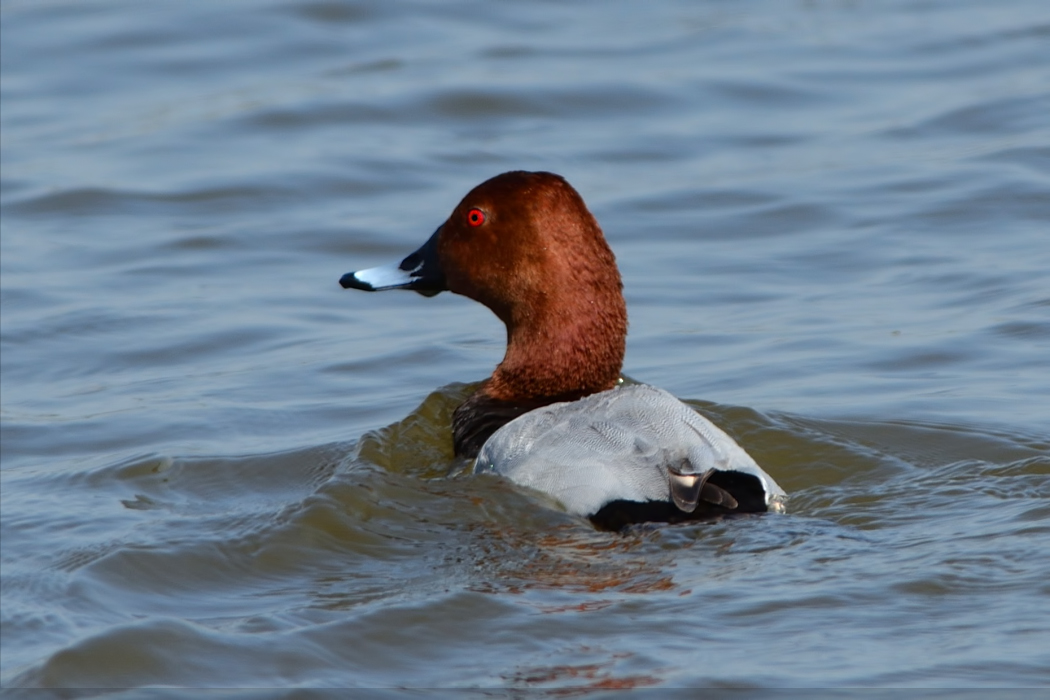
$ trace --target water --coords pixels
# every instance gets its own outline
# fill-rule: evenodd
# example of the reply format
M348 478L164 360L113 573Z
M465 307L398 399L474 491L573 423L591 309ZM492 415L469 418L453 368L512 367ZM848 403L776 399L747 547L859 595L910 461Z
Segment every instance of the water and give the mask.
M138 3L9 0L0 6L2 66L2 483L2 684L9 686L470 687L601 696L618 688L959 687L1050 686L1050 282L1050 11L1043 2L617 2L541 3L225 2ZM602 534L497 480L462 476L450 452L449 411L503 356L503 329L488 311L461 297L343 292L340 274L398 259L422 243L474 183L516 168L559 171L580 190L603 226L622 268L631 322L625 374L671 390L732 433L791 495L787 515Z

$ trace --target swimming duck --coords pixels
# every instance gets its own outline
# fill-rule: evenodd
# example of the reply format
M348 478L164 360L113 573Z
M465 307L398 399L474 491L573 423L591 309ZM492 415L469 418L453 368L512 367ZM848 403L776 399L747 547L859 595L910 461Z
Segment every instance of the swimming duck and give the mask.
M600 227L575 189L563 178L553 173L514 171L496 176L473 188L422 246L398 264L348 273L339 280L342 287L373 291L407 288L429 296L448 290L484 304L507 326L507 348L501 364L453 413L453 446L458 456L475 457L474 473L494 473L546 494L568 512L589 519L601 529L617 530L637 521L678 522L733 514L782 510L785 492L726 433L664 390L642 384L622 385L621 374L627 331L627 315L620 274Z

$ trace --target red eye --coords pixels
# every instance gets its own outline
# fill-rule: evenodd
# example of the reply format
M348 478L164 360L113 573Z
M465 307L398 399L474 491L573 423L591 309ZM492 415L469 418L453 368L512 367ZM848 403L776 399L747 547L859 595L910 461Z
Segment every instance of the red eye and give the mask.
M475 227L482 225L485 221L485 216L484 212L476 208L472 208L467 215L467 221L470 226Z

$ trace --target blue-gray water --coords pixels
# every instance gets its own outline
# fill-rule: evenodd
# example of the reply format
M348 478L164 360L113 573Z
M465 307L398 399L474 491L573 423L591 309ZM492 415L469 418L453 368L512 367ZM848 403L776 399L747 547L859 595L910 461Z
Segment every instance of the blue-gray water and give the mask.
M1050 686L1050 5L1042 1L477 2L193 1L160 3L6 0L0 6L2 437L2 684L8 686L363 686L531 689L590 697L630 687ZM497 480L450 475L449 410L502 357L504 330L487 310L461 297L345 292L336 283L342 272L397 260L423 242L472 185L506 169L552 169L573 182L602 224L623 272L631 322L625 374L668 389L726 428L791 495L787 515L602 534Z

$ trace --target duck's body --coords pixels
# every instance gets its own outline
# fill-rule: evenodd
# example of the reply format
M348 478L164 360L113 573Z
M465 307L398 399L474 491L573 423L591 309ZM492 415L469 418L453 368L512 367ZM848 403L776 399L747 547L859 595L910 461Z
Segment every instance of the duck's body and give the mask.
M493 374L454 412L453 441L457 454L478 458L475 471L499 473L518 484L547 493L568 511L611 529L643 520L678 521L731 513L778 511L785 492L726 434L665 391L642 385L619 387L627 330L626 307L615 259L594 219L575 190L561 177L548 173L507 172L473 189L424 245L399 265L350 273L339 280L344 287L375 291L402 287L430 295L449 289L488 306L507 325L508 352Z
M484 444L475 464L475 473L492 472L553 497L568 513L590 518L610 530L638 520L681 521L734 513L779 510L785 493L726 433L664 390L641 384L616 388L574 401L537 408L504 425Z

